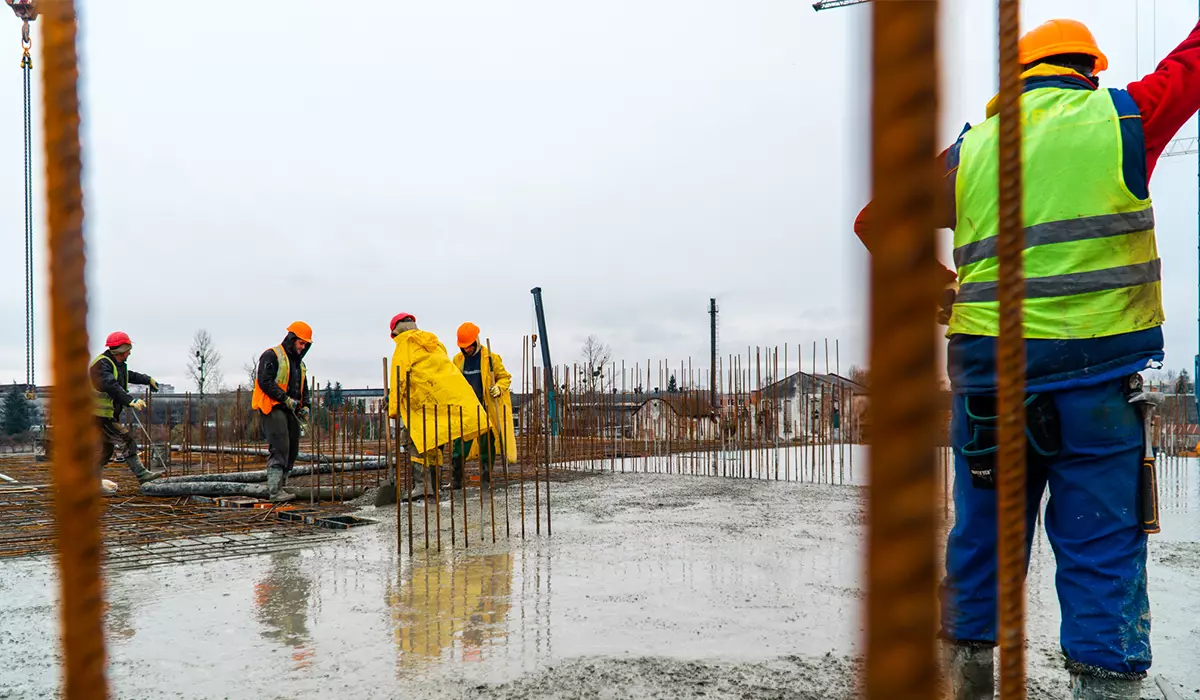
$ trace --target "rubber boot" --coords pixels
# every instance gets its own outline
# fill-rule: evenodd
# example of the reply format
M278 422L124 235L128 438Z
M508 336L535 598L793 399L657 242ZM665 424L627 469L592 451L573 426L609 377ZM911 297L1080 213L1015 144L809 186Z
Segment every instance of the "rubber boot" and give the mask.
M418 464L412 463L412 479L413 487L408 496L408 500L413 500L426 497L434 494L428 487L426 480L426 475L427 469Z
M165 472L157 471L149 471L140 461L140 456L135 452L126 456L126 462L134 476L138 479L139 484L144 484L157 479L163 476Z
M955 700L992 700L994 696L994 661L993 648L989 646L971 645L943 641L943 653L952 693L951 697Z
M294 499L295 495L283 490L286 483L286 474L285 470L279 467L272 467L267 469L267 487L269 500L273 503L282 503L290 501Z
M1072 672L1070 676L1071 696L1072 700L1139 700L1141 696L1142 681L1119 678L1104 678L1092 675L1086 675Z
M452 458L452 490L459 490L463 488L464 458L460 456L456 456Z

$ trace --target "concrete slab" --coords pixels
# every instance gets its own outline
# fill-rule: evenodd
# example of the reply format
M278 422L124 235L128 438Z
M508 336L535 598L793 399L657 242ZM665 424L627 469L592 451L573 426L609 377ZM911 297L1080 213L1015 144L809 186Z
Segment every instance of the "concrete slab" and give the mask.
M396 554L396 507L366 508L357 514L380 522L292 551L135 571L112 571L107 582L110 675L113 697L573 698L578 697L851 698L861 636L862 488L651 474L606 474L554 485L554 538L535 536L530 506L524 541L514 515L511 540L480 544L478 497L468 498L472 546L451 550L446 530L441 553ZM1165 473L1164 534L1151 540L1155 667L1189 690L1200 686L1200 551L1200 484L1193 462L1177 481ZM0 686L18 697L54 696L60 682L52 560L0 561L0 589L5 591L0 630ZM1051 548L1038 536L1029 577L1030 698L1069 697L1057 643L1058 613ZM414 522L423 522L422 505L416 505Z

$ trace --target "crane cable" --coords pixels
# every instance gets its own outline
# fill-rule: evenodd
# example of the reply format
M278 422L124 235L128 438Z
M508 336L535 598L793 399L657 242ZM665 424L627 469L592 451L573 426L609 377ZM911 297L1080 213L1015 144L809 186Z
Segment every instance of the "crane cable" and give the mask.
M22 27L21 42L23 53L20 65L23 73L24 129L25 258L26 336L26 398L31 399L35 396L36 385L35 381L34 344L33 252L32 173L31 76L32 70L30 27L29 19L24 19Z

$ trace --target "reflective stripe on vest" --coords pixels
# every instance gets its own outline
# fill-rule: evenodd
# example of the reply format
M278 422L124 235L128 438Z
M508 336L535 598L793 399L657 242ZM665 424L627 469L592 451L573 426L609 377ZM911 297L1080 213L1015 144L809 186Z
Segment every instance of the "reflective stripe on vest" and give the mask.
M1065 339L1104 337L1151 328L1162 324L1161 273L1154 232L1154 216L1150 199L1139 199L1126 186L1122 169L1123 154L1120 118L1110 92L1047 87L1027 91L1022 97L1022 127L1025 294L1024 317L1026 338ZM998 231L998 119L993 117L963 135L960 165L956 180L956 223L954 231L954 258L960 282L948 334L998 336L996 235Z
M275 378L276 384L286 393L288 389L290 374L290 359L285 349L281 345L271 348L276 355L278 368ZM263 414L269 414L275 405L279 403L267 395L260 387L256 378L252 401L252 408L260 410ZM300 381L302 385L306 384L306 365L301 360L300 371Z
M97 389L94 389L95 400L94 415L98 417L108 418L110 419L114 417L114 403L111 397L106 393ZM108 362L112 368L113 378L119 382L120 378L115 361L103 354L101 354L93 359L89 367L94 367L97 363L103 360Z

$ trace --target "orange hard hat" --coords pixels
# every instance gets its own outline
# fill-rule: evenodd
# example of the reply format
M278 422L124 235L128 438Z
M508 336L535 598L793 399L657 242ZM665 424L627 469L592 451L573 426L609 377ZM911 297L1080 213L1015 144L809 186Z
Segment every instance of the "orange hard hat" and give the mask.
M295 321L287 327L287 331L296 335L301 340L307 343L311 343L313 334L310 325L302 321Z
M480 332L479 327L472 323L468 322L463 324L458 328L457 335L457 344L459 348L464 348L468 347L472 344L477 342Z
M1040 59L1063 54L1083 54L1096 58L1095 74L1108 69L1108 60L1105 54L1100 50L1093 34L1084 23L1071 19L1052 19L1030 30L1021 37L1019 44L1019 60L1022 65L1028 65Z

